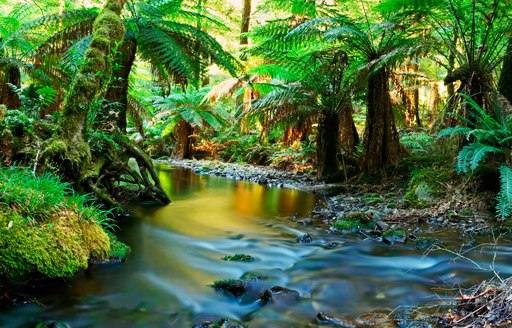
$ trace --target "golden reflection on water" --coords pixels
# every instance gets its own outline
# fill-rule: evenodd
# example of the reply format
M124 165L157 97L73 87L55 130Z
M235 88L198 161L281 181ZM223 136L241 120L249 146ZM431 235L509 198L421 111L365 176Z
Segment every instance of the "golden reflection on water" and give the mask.
M153 210L140 209L141 215L152 223L164 229L188 236L203 237L225 236L232 234L254 233L268 228L262 224L266 219L278 217L288 217L296 212L301 212L305 214L313 208L316 199L314 195L291 189L283 189L271 188L250 182L229 180L222 178L198 175L189 170L177 169L161 166L159 170L159 176L163 189L168 193L172 200L172 204Z

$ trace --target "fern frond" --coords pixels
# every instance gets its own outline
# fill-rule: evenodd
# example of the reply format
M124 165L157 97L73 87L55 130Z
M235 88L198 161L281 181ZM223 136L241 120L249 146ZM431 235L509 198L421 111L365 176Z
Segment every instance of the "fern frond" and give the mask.
M485 157L489 153L497 153L501 152L501 149L484 144L478 143L473 143L466 146L461 149L458 155L456 168L458 172L467 173L469 170L474 171Z
M449 127L442 130L438 133L437 138L439 139L445 137L452 137L458 135L464 136L465 137L470 134L473 129L472 129L468 127L460 126L457 126L453 127Z
M496 209L496 216L501 219L505 219L509 218L512 213L512 169L506 165L502 165L499 170L500 172L500 191L496 198L497 202Z

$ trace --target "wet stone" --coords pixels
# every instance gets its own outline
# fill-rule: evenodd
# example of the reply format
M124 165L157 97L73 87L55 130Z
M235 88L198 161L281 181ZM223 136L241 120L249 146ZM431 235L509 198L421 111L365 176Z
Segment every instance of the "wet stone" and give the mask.
M316 317L318 323L322 325L326 325L336 327L351 328L355 328L356 324L352 319L346 318L332 317L327 315L322 312L319 312Z
M326 249L334 249L338 247L339 245L340 244L334 241L330 241L332 242L329 242L323 246Z
M314 240L313 239L309 234L303 234L305 235L301 235L298 239L297 237L297 242L300 243L304 244L306 243L310 243Z
M298 223L302 225L308 225L312 224L312 219L310 218L305 218L298 221Z
M300 295L297 291L282 287L278 286L274 286L264 292L260 299L263 306L270 303L278 305L289 305L297 303L300 299Z

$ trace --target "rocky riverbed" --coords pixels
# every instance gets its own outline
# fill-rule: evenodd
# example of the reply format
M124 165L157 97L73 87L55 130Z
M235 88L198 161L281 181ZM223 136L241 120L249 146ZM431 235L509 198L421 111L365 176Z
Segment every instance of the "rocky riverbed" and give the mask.
M410 234L420 234L425 230L429 232L444 229L459 229L464 235L469 236L489 232L492 228L488 220L492 214L478 206L476 210L472 208L474 200L462 201L463 196L452 195L446 199L440 199L429 207L418 209L412 207L403 199L408 187L406 183L397 181L382 185L348 184L327 184L317 180L314 176L303 173L296 173L279 170L270 167L205 160L169 160L157 161L190 169L196 173L224 177L230 179L250 181L271 187L286 188L291 188L318 193L322 195L321 199L309 217L303 218L291 218L302 224L310 224L315 223L332 225L338 219L349 216L353 213L363 213L371 220L377 222L382 229L401 229Z

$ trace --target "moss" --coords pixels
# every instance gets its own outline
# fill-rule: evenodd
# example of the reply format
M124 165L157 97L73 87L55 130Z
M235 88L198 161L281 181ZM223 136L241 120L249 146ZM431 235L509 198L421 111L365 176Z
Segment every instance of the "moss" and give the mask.
M269 278L268 276L255 272L247 272L243 274L240 279L243 280L248 280L252 279L261 280L265 280Z
M121 242L114 236L110 236L110 252L109 257L110 259L124 261L129 253L131 252L131 248L127 245Z
M429 167L415 170L414 169L409 185L409 189L405 195L404 198L408 205L417 208L425 208L431 206L436 198L444 196L445 192L442 183L452 179L454 173L452 168L434 168Z
M370 230L375 229L376 225L373 221L367 222L362 222L361 220L355 219L351 219L344 217L344 218L336 220L332 226L337 230L342 231L349 231L353 232L358 230L361 229Z
M4 275L13 281L18 281L34 274L38 274L48 277L69 277L73 275L79 270L87 267L89 258L107 256L110 252L110 245L108 236L96 222L79 220L79 214L69 210L64 210L55 214L53 219L46 222L38 222L24 218L15 213L0 212L0 258L0 275Z
M369 197L366 197L362 199L363 201L364 202L371 205L372 204L377 204L382 202L382 198L381 198L377 196L373 196Z
M246 262L250 262L255 260L255 258L250 255L243 254L239 253L241 254L236 254L231 256L227 255L222 258L225 261L231 261Z
M404 238L406 237L406 233L404 230L396 229L390 229L386 231L383 234L384 237L391 237L400 238Z
M216 290L229 294L236 297L242 296L247 290L247 288L244 280L236 279L227 279L223 280L215 280L213 283L212 287Z

